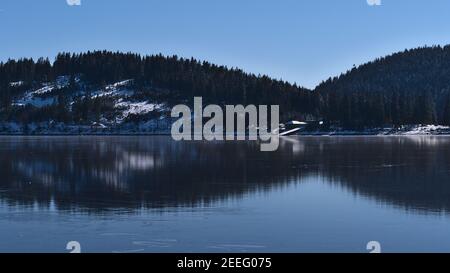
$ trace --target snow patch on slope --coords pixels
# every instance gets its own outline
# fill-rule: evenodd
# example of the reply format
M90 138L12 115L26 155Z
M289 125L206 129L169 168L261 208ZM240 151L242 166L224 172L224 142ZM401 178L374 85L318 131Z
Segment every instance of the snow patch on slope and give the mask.
M164 108L164 104L157 104L151 103L147 101L139 102L119 101L120 102L116 103L115 107L121 109L125 109L122 113L122 119L124 119L130 115L132 114L139 115L143 115L152 112L156 110L161 110Z
M133 79L130 79L122 81L106 86L105 90L106 89L107 90L120 88L121 87L126 87L131 85L134 81Z
M425 135L432 134L436 132L442 131L449 130L450 128L449 126L435 125L418 125L408 129L408 131L401 133L404 135Z
M91 98L95 99L96 98L109 96L110 97L129 97L133 95L134 93L135 92L127 88L128 87L133 83L133 79L128 79L130 80L121 81L107 86L103 89L92 93Z
M54 90L55 88L55 86L53 85L45 85L45 86L41 88L34 91L30 92L31 95L42 95L50 92Z
M70 81L70 76L58 76L55 82L49 83L43 83L41 87L35 90L32 90L25 92L24 96L13 103L13 105L18 106L22 106L31 105L39 108L52 105L56 102L56 98L52 97L42 98L42 96L51 92L55 90L64 88L68 86ZM74 81L80 81L77 77Z
M35 107L40 108L52 105L53 104L56 102L56 99L52 97L50 98L44 98L29 96L25 96L24 98L13 103L14 106L23 106L30 105Z
M16 82L11 82L8 84L12 87L19 87L25 84L24 81L18 81Z

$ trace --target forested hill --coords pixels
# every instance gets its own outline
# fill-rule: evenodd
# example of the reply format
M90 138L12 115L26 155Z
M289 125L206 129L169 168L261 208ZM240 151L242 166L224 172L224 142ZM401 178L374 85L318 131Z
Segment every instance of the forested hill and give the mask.
M347 127L376 126L384 124L450 124L450 46L435 46L408 50L385 57L354 68L341 76L329 79L318 86L314 92L319 92L323 100L323 115L330 121L338 121Z
M11 60L0 64L0 104L3 111L3 119L16 119L20 116L11 116L10 113L20 111L17 107L30 106L41 108L42 112L48 112L59 102L64 103L73 100L80 104L78 100L85 101L87 94L109 89L117 83L130 80L125 88L132 93L129 102L144 101L155 103L165 103L168 107L171 103L192 102L194 96L202 96L206 102L222 104L281 104L283 115L302 116L312 112L318 107L314 105L311 91L289 83L264 76L246 73L239 69L225 67L192 59L186 59L175 56L168 57L160 55L144 56L128 53L116 53L104 51L97 51L78 54L63 53L58 54L55 61L51 62L47 59L40 59L35 62L31 59ZM84 113L84 119L92 120L100 116L95 113L111 106L107 99L100 101L99 96L94 97L90 96L90 101L97 99L97 107L102 109L93 109L93 104L87 105L89 113ZM31 96L38 96L43 99L54 96L55 105L50 103L40 104L23 102L26 95ZM73 122L80 122L76 109L59 110L66 113L64 119ZM51 86L50 92L32 92ZM26 122L32 122L34 118L30 117ZM61 109L67 105L60 105Z
M70 133L89 132L93 126L104 131L116 132L120 130L142 132L168 131L171 106L181 103L191 104L194 96L202 96L205 103L226 104L280 104L282 122L291 119L323 119L326 125L345 128L360 129L390 125L423 124L435 124L450 125L450 46L442 47L436 46L413 49L394 54L354 68L338 77L328 79L311 91L293 84L265 76L250 74L235 68L230 68L196 60L163 55L141 56L136 54L99 51L78 54L60 53L53 62L45 59L34 60L30 59L10 60L0 64L0 133L42 133L68 130Z

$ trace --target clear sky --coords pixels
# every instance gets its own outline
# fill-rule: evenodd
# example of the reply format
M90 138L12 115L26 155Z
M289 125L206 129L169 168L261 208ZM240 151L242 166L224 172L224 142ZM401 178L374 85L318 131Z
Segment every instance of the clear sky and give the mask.
M130 51L145 54L162 53L166 55L176 54L183 57L193 57L224 65L240 67L248 72L265 74L312 88L326 78L340 74L353 66L407 48L429 45L450 43L450 0L230 0L82 0L80 5L69 5L67 1L74 3L80 0L0 0L0 60L11 58L44 56L53 59L57 52L64 51L77 52L100 49ZM367 1L374 3L381 1L381 5L369 5Z

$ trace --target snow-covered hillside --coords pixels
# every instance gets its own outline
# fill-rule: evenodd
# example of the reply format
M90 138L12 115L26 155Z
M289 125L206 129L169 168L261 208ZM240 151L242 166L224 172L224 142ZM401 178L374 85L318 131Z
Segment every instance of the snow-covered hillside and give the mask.
M64 75L56 77L56 81L50 82L35 83L31 86L24 81L9 82L9 86L17 90L8 109L9 115L0 122L0 134L156 134L169 134L173 120L170 116L170 106L168 102L158 96L161 90L140 85L136 85L134 79L127 79L102 85L91 85L86 82L81 75L71 76ZM298 134L303 135L425 135L450 134L450 128L446 126L428 125L410 125L398 127L374 128L358 131L351 131L338 128L318 129L318 131L299 130ZM66 112L70 113L68 118Z
M72 78L68 76L58 76L54 82L44 82L33 88L28 89L13 99L11 106L16 112L33 110L43 112L47 109L56 108L60 105L63 96L68 111L75 111L75 108L85 105L106 105L110 107L100 106L97 116L90 116L83 119L61 122L54 118L24 123L14 120L0 122L0 133L5 134L89 134L94 133L98 134L159 133L168 133L172 122L169 116L169 107L165 102L148 99L139 94L139 89L135 88L133 79L129 79L103 86L92 87L84 83L80 76ZM11 87L20 88L24 86L24 81L10 82Z

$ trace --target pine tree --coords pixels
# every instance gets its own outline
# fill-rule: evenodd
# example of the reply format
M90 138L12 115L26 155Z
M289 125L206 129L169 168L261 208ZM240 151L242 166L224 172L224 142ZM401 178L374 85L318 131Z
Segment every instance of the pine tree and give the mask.
M414 112L414 120L416 123L425 124L434 124L436 121L435 107L432 98L431 93L427 92L423 95L419 96L416 100Z
M444 125L446 125L450 126L450 93L447 97L446 102L444 108L443 121Z
M57 105L56 119L59 121L64 122L68 122L70 118L70 115L68 107L68 100L66 94L65 94L61 92L58 96Z
M343 98L340 108L342 111L342 116L341 118L344 128L351 129L353 124L352 121L352 105L350 96L345 95Z
M373 125L376 126L380 126L384 124L385 122L385 110L384 97L381 95L376 95L373 102L373 106L371 110L373 111Z
M399 100L399 96L397 92L395 92L392 97L391 100L391 121L393 125L401 125L400 106Z

